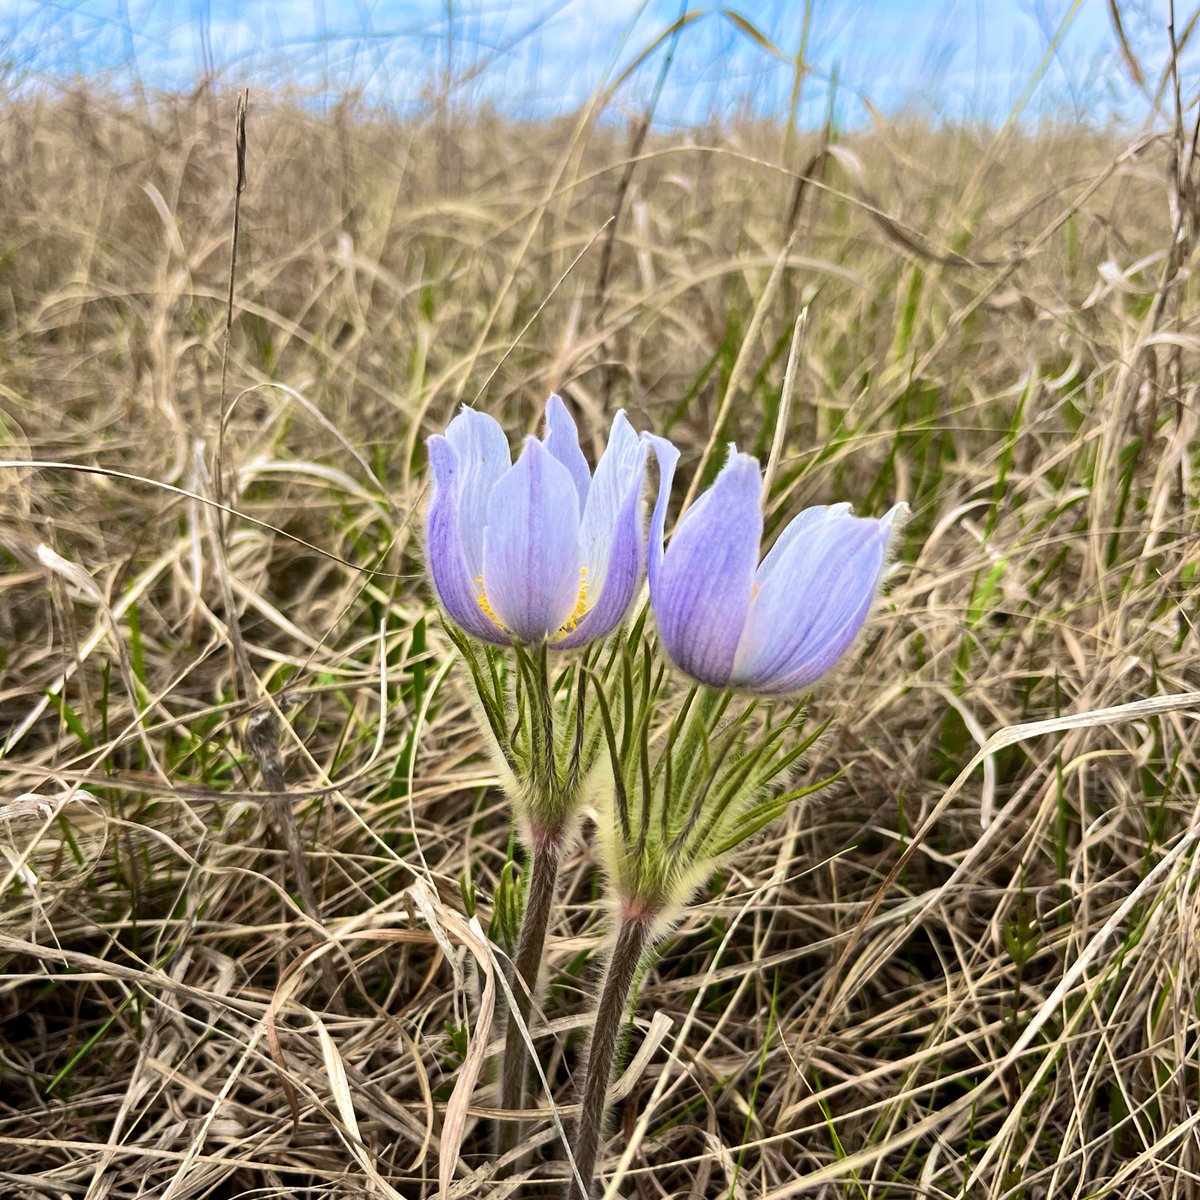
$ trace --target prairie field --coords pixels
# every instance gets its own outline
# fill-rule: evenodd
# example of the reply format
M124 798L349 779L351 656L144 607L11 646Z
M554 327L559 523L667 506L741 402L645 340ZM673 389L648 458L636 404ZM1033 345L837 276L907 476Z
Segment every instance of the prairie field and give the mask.
M895 115L850 130L735 117L679 132L583 110L538 122L447 104L401 118L349 97L327 107L251 89L240 176L233 86L137 97L82 85L0 93L0 1195L17 1197L162 1198L558 1196L579 1060L611 925L589 831L567 856L533 1038L543 1075L516 1174L494 1171L494 1068L478 1055L501 1044L493 902L506 863L524 858L424 569L425 441L467 403L498 417L517 446L555 390L569 402L592 460L617 409L681 448L673 511L714 476L731 441L764 461L781 438L767 509L768 535L806 505L850 500L863 515L910 504L884 595L847 660L815 688L809 718L829 725L807 756L802 780L838 779L783 815L713 879L638 984L601 1174L609 1198L1180 1198L1200 1195L1200 632L1200 312L1193 278L1200 209L1194 118L1170 93L1140 128L1049 121L954 125Z

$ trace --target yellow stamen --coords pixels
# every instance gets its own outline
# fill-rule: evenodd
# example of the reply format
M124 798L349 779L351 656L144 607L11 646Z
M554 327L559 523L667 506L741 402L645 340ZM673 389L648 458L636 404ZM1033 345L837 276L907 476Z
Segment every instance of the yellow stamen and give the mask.
M481 576L474 581L479 588L479 593L477 599L477 603L487 617L501 630L506 631L506 628L494 612L486 595L483 584L483 577Z
M575 608L569 618L558 631L556 636L562 636L570 632L574 631L580 619L586 614L588 607L587 597L588 593L587 570L586 566L582 566L580 570L581 582Z

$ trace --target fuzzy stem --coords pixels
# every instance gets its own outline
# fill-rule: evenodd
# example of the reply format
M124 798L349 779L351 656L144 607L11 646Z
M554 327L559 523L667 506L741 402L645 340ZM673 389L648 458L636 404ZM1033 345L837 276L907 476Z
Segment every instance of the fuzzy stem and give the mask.
M650 922L646 914L622 918L597 1007L586 1069L580 1095L580 1112L573 1151L578 1173L588 1191L581 1193L579 1183L572 1178L568 1191L568 1200L586 1200L590 1194L607 1106L606 1100L621 1031L637 969L650 940Z
M502 1063L500 1107L509 1111L523 1108L529 1054L521 1024L527 1027L542 961L547 930L556 890L559 865L564 839L561 830L553 834L534 837L525 906L514 964L513 993L520 1024L510 1014ZM513 1120L500 1123L497 1138L498 1158L514 1149L520 1138L520 1122ZM506 1174L513 1164L499 1173Z

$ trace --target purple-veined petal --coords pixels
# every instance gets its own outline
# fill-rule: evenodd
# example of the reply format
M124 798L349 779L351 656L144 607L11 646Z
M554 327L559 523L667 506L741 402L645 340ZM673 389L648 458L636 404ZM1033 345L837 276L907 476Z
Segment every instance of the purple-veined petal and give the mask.
M638 440L626 423L632 442L633 461L630 467L620 463L620 480L602 478L605 458L598 467L583 524L589 607L576 626L554 644L560 648L572 648L608 634L623 620L640 587L644 571L645 551L641 497L649 448ZM619 504L615 512L608 512L609 498L598 499L598 491L602 486L613 493L611 499ZM588 537L589 513L593 516L593 538ZM625 488L623 496L616 491L618 482ZM602 503L605 511L597 515ZM609 474L616 475L615 467Z
M815 527L821 522L834 519L850 512L852 506L846 502L830 506L817 505L804 509L791 520L780 533L760 565L756 574L756 581L760 586L781 560L786 550L799 535L811 536L815 531Z
M475 637L502 644L509 639L485 614L478 603L479 588L469 571L463 544L459 506L462 472L455 449L446 437L436 434L428 440L428 453L433 475L433 495L427 519L427 550L429 570L439 599L451 619Z
M730 457L710 489L681 517L657 573L657 586L652 582L651 597L661 638L669 657L685 672L706 685L721 687L729 682L751 599L763 523L760 505L761 477L757 460L731 449Z
M529 644L556 633L575 612L580 596L582 557L577 490L569 472L536 438L529 438L518 460L491 490L484 544L483 589L489 609L510 634Z
M678 452L668 440L645 432L636 438L622 412L614 419L609 445L598 466L583 523L590 598L593 604L576 628L555 644L562 649L571 648L608 634L624 619L640 588L647 559L646 536L644 532L641 499L650 452L654 453L658 466L658 486L650 532L650 552L661 560L663 531ZM610 531L606 530L608 506L620 500ZM624 496L617 496L617 484L624 488ZM601 581L593 591L592 579Z
M445 437L453 448L458 462L458 507L461 533L468 574L475 581L483 573L483 537L488 499L495 484L511 465L511 457L507 440L501 426L489 414L464 406L447 427Z
M680 455L678 450L668 439L645 432L642 437L655 454L658 463L659 477L658 493L652 513L648 537L647 573L651 594L655 592L664 555L663 545L666 520L674 474Z
M577 427L564 402L557 394L552 394L547 403L545 413L545 431L543 443L553 456L566 467L577 488L579 510L583 513L589 494L592 476L579 444Z
M605 450L597 466L586 504L582 511L582 526L584 557L590 594L595 600L603 586L611 547L615 536L619 517L632 487L640 488L645 468L645 455L640 452L639 440L622 411L618 412L613 421Z
M803 689L831 669L849 648L864 623L880 581L891 530L892 514L879 521L852 517L844 509L840 512L827 511L801 526L801 536L791 536L769 572L760 571L760 585L748 615L733 674L733 684L769 694L785 694Z

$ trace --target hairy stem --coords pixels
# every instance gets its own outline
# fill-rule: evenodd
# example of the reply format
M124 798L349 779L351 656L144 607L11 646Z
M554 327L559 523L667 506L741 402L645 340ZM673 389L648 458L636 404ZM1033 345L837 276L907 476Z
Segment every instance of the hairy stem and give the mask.
M526 901L514 964L513 992L516 1012L521 1018L520 1023L510 1014L501 1071L501 1090L500 1105L503 1109L518 1110L523 1107L529 1056L521 1025L527 1026L542 961L548 924L556 890L559 864L564 840L562 832L534 838L526 896ZM520 1137L520 1123L516 1121L500 1122L498 1136L498 1156L502 1156L516 1147Z
M623 917L618 932L616 944L605 977L595 1016L592 1039L580 1096L580 1110L573 1150L577 1171L588 1191L581 1191L579 1182L573 1179L568 1190L568 1200L588 1200L594 1175L607 1106L606 1099L621 1030L638 966L649 942L650 924L645 915Z

